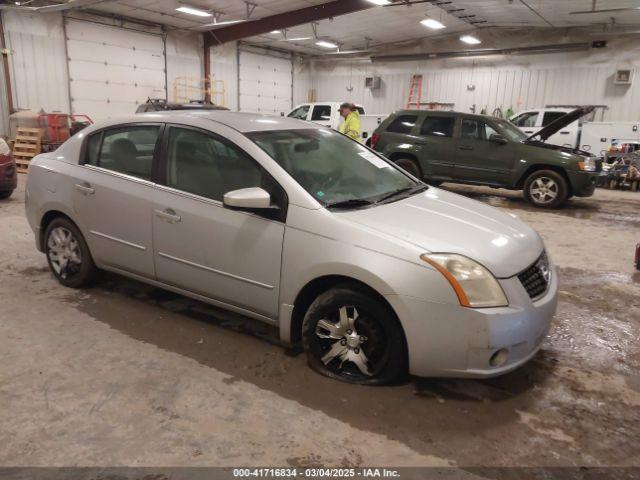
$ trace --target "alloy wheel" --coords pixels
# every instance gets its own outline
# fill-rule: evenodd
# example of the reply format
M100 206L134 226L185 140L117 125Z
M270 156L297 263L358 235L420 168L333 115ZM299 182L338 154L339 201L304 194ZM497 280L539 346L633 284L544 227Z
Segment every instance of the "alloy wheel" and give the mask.
M553 202L559 194L559 186L552 178L542 176L534 180L530 188L530 195L538 204L547 204Z
M82 263L82 256L80 244L71 231L66 228L59 226L50 231L47 242L47 254L51 265L55 273L62 279L67 279L77 274L80 270Z
M315 335L320 345L319 355L321 361L328 369L337 374L350 377L371 377L377 374L384 364L388 355L388 347L382 326L371 316L363 312L362 314L353 306L342 306L329 318L323 318L316 323Z

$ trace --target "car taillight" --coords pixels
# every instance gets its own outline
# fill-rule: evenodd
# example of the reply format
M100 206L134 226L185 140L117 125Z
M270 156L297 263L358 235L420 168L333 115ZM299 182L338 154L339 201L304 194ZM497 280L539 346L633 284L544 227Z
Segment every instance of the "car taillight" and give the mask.
M378 141L380 137L381 136L377 133L373 133L371 137L370 144L371 148L373 149Z

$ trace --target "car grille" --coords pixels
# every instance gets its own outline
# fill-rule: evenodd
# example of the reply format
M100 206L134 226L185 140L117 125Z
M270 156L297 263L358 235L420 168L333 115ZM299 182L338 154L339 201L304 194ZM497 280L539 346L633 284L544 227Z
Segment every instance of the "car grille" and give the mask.
M551 271L546 253L545 251L533 265L518 275L518 277L531 299L536 298L546 292L551 278Z

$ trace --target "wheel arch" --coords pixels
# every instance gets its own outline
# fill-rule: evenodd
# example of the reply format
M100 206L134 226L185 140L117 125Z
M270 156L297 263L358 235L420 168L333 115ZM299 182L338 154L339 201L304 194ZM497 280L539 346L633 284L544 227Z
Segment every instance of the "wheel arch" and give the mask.
M348 284L356 289L373 296L385 304L394 314L394 318L402 332L406 342L406 338L404 330L395 310L385 297L367 283L356 278L344 275L336 275L332 274L314 278L305 284L298 293L293 303L293 308L289 328L289 343L292 345L299 345L301 341L303 320L306 313L312 302L321 294L338 285Z
M573 189L568 175L565 169L561 167L555 165L551 165L542 163L538 163L530 166L523 172L516 184L516 189L523 190L526 180L529 176L537 171L544 170L549 170L554 171L558 173L564 178L567 183L568 190L569 196L573 195Z

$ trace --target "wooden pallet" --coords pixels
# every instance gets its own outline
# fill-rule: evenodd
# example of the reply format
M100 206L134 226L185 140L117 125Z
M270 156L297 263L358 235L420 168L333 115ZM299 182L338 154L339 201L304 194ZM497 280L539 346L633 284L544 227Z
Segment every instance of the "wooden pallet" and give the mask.
M23 173L27 172L29 164L32 158L40 153L41 153L41 137L42 133L39 128L33 128L19 127L17 131L15 142L13 146L13 155L16 161L18 172Z

